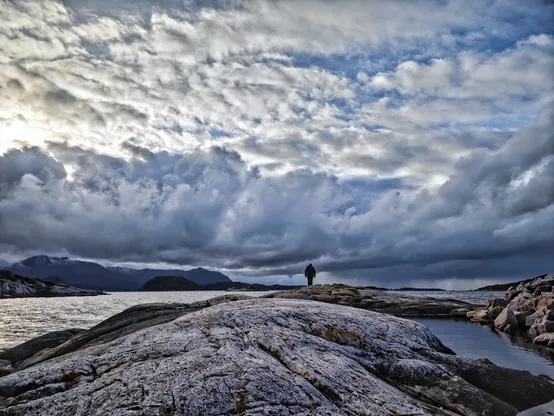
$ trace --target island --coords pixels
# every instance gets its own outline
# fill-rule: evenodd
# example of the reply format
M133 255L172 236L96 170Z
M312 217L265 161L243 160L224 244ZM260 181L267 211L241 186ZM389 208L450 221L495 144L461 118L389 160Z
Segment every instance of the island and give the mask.
M183 277L179 276L158 276L151 279L142 286L138 291L183 291L202 290L200 285Z
M83 289L67 285L39 279L25 277L18 275L6 270L0 270L0 299L7 298L32 297L46 297L69 296L95 296L103 294L103 292Z

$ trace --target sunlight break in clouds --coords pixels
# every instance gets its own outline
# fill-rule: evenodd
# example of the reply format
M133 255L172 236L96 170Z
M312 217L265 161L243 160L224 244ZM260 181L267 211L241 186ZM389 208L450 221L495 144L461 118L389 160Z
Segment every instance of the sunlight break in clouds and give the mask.
M551 271L554 218L554 63L553 6L544 1L317 1L140 1L74 0L62 2L3 2L0 12L0 108L0 257L11 258L40 253L61 254L100 261L213 267L240 277L286 276L300 273L307 262L318 264L322 280L406 285L411 282L473 282L477 279L524 277Z

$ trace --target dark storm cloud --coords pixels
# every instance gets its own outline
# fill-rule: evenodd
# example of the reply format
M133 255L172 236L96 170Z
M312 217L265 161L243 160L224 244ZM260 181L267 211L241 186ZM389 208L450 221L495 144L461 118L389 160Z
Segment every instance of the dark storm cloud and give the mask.
M336 274L353 269L374 277L383 276L386 270L396 273L408 267L437 276L447 266L464 265L450 275L479 276L482 265L507 261L515 270L524 270L520 263L532 258L540 265L547 264L554 238L548 231L554 226L553 169L553 110L552 105L541 114L535 125L522 129L497 151L478 150L460 160L449 180L436 191L373 185L372 198L361 204L356 192L370 189L363 180L347 183L331 175L301 169L282 176L263 177L255 168L249 168L237 152L218 147L208 151L184 155L151 151L128 142L123 146L133 157L129 160L105 156L73 146L51 143L48 155L35 148L10 151L1 158L1 181L4 191L0 200L2 248L6 250L35 250L68 251L71 255L101 258L117 261L174 262L181 264L207 264L236 271L257 269L259 274L297 273L305 261L317 260L321 270ZM79 166L71 178L58 160Z
M0 254L60 253L103 261L203 265L250 276L298 274L309 260L330 278L419 281L423 279L523 276L528 268L554 268L548 257L552 241L554 161L553 154L554 42L551 19L552 8L539 1L420 1L416 2L370 1L149 1L70 0L62 2L3 2L0 13L0 119Z

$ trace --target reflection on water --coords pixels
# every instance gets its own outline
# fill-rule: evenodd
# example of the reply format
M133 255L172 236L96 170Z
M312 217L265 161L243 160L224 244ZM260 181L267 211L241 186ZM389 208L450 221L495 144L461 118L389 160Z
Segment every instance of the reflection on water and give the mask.
M535 374L545 374L554 378L554 352L543 347L535 345L528 338L509 335L465 320L416 318L415 320L425 325L447 346L461 356L477 359L482 358L487 358L498 366L530 371Z

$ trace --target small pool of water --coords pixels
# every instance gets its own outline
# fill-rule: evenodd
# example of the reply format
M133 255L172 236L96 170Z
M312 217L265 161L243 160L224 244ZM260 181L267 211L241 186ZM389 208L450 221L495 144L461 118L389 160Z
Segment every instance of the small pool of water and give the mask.
M482 358L487 358L498 366L529 371L534 374L545 374L554 378L554 351L533 344L530 340L520 337L513 336L493 330L488 327L462 320L423 318L413 319L426 326L448 347L461 356L475 359Z

